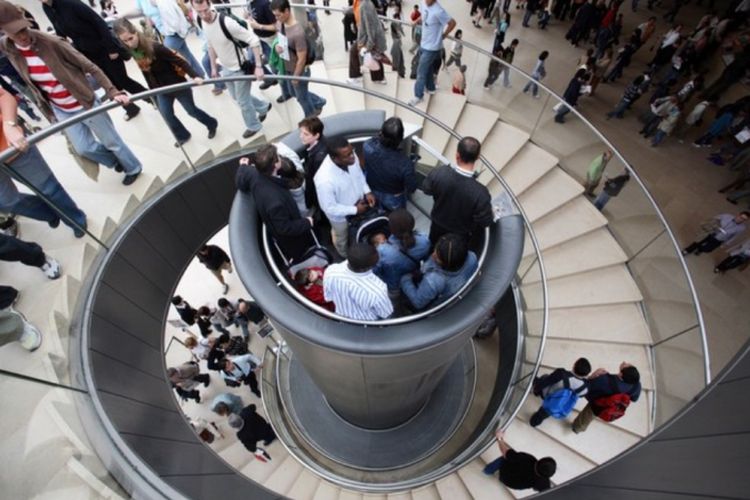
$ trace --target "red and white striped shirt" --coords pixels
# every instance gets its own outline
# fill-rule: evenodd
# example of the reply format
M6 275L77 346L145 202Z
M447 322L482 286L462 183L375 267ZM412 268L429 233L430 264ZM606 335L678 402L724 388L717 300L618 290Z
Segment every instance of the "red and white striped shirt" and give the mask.
M37 54L34 50L29 47L23 47L16 45L16 46L25 59L28 67L30 79L44 92L51 104L65 111L70 112L79 111L84 109L80 102L57 80L43 60Z

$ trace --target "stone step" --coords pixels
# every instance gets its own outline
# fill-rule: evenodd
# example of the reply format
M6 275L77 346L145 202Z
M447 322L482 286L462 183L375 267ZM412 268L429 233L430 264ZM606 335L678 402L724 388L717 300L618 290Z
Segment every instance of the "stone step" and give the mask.
M337 88L333 94L335 109L345 111L361 110L366 109L365 96L363 93L341 88ZM327 66L326 70L330 79L345 83L348 78L348 67L333 68Z
M488 476L483 473L483 469L486 464L481 458L476 458L471 462L458 470L457 472L467 490L473 499L478 500L487 500L510 499L514 498L512 494L499 481L497 475L493 476Z
M291 455L287 455L282 462L273 472L268 478L263 485L273 491L285 495L291 488L294 483L301 473L303 468L301 464Z
M460 116L453 130L463 137L470 136L478 139L486 156L484 151L488 136L498 122L499 115L496 111L472 104L466 103L464 106ZM443 154L446 158L451 159L455 158L458 142L456 138L450 137L448 143L444 149ZM487 157L490 162L494 162L493 157ZM497 169L501 168L493 165Z
M307 469L303 468L300 474L294 482L291 488L287 493L286 496L294 500L312 500L318 485L322 480Z
M503 121L495 121L492 129L485 139L482 145L482 153L492 164L494 168L498 171L504 170L511 160L517 154L524 149L529 137L529 135L521 130ZM497 194L500 184L489 169L484 169L478 177L478 181L490 188L493 195Z
M405 122L413 123L423 128L425 124L425 118L407 108L398 106L396 109L396 116L400 117ZM403 102L407 102L414 97L414 82L407 79L399 79L397 93L397 98ZM426 111L433 96L426 94L425 95L424 101L417 106L417 110ZM361 108L348 108L351 109L363 109ZM422 137L425 137L423 132Z
M437 488L434 484L430 484L411 491L411 496L413 500L438 500L441 498L439 492Z
M535 183L557 165L557 159L553 156L537 146L530 142L526 142L505 165L502 170L501 174L514 193L518 196ZM499 186L499 182L495 180L490 182L488 186L491 192Z
M440 498L444 500L472 500L472 497L469 491L464 484L460 476L457 472L455 472L439 480L434 483L440 495Z
M446 125L451 129L455 127L466 103L466 96L440 91L431 96L427 109L430 116ZM423 125L422 139L436 150L442 152L446 147L451 136L449 132L443 129L436 124L426 120ZM423 155L422 162L434 167L437 163L437 159Z
M560 169L554 168L534 184L517 197L527 216L532 222L552 212L557 208L563 205L583 192L582 186L575 181Z
M606 225L607 221L602 214L593 207L590 202L581 197L576 197L555 211L546 215L532 224L536 236L542 251L585 234ZM525 245L525 254L532 254L532 245Z
M398 76L392 73L386 76L386 85L371 82L373 81L366 75L363 79L364 88L368 90L383 94L389 97L396 98L398 91ZM369 110L384 110L386 119L387 118L395 115L397 105L384 99L369 95L365 95L365 108Z
M318 485L312 498L314 500L337 500L339 497L340 489L336 486L332 484L325 481L320 481Z

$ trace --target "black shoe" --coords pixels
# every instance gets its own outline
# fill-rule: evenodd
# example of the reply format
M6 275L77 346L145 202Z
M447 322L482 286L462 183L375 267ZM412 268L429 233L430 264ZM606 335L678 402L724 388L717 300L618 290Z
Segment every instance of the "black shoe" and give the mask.
M217 127L212 128L214 129L209 129L207 138L212 139L216 136Z
M276 102L280 104L285 102L290 99L292 98L290 97L286 97L282 95L276 99Z
M124 168L119 161L116 161L116 162L113 168L116 171L114 172L120 173L124 172Z
M256 391L252 393L257 396L259 398L261 398L261 393L259 391Z
M60 217L56 217L54 220L50 221L48 221L48 224L50 228L56 228L60 225L60 221L61 221Z
M189 136L183 139L178 139L174 144L175 147L178 148L186 143L190 140L191 136L189 134Z
M260 114L258 118L261 123L266 119L268 114L272 108L272 105L269 101L269 105L266 111L261 115Z
M138 172L134 174L130 174L126 175L123 179L122 184L127 186L133 184L138 177L141 173L141 171L138 171Z
M80 239L81 238L86 234L84 230L76 228L73 228L74 235L75 237Z
M243 132L242 137L247 139L248 138L252 137L258 133L260 131L252 131L248 129Z
M278 84L278 80L272 79L274 80L268 79L270 80L266 80L258 87L262 90L264 90Z
M197 404L200 404L201 402L201 398L199 393L197 396L196 394L195 400Z
M125 120L125 121L129 121L139 115L140 111L140 109L141 108L137 107L130 113L126 113Z
M210 383L210 377L207 376L204 382L203 381L204 387L208 387Z

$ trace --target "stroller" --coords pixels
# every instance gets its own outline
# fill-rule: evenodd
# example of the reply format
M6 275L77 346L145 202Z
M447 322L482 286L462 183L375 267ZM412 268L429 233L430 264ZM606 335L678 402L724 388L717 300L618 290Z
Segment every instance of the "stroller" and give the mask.
M329 250L320 243L312 228L310 231L314 242L314 245L307 249L299 260L295 262L285 256L276 241L272 239L275 248L282 260L286 269L288 276L292 277L301 269L313 267L320 267L325 268L334 261L333 257Z
M364 213L348 217L347 219L349 226L349 243L366 243L374 235L378 233L384 233L386 237L390 235L389 224L389 219L384 210L377 208L371 208L364 212Z

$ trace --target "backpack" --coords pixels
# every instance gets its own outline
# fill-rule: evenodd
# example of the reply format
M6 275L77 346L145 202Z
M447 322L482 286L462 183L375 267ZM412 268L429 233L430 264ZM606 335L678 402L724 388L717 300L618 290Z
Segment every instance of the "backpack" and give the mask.
M570 382L568 377L563 380L564 387L555 391L544 398L542 406L549 415L557 419L561 419L566 417L571 413L577 402L581 391L586 388L585 384L574 390L570 388Z
M316 41L311 34L306 30L304 30L304 35L307 48L306 58L305 65L308 66L315 62L316 58ZM285 25L281 22L281 34L285 36Z
M610 422L618 419L624 415L631 401L630 396L625 393L617 393L601 397L591 402L593 412L599 419ZM610 382L614 391L618 391L617 382L610 378Z
M230 17L245 29L248 29L248 25L246 21L238 17L231 13L227 13L218 11L219 25L225 37L238 47L244 49L249 46L246 42L235 39L229 32L226 26L225 18ZM198 16L198 27L202 30L202 19Z

